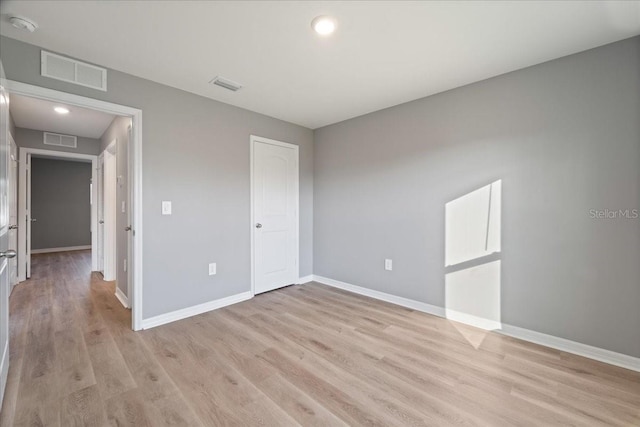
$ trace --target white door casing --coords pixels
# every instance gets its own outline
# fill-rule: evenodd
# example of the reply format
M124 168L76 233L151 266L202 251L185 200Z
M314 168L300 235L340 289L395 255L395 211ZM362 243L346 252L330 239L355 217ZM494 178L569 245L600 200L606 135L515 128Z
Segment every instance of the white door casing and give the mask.
M10 176L9 172L10 150L10 145L8 137L9 131L9 96L4 87L4 78L0 82L0 254L0 374L0 405L2 405L7 379L9 364L9 289L10 284L9 259L6 252L10 249L15 251L16 247L9 247L9 198ZM0 77L5 75L0 62Z
M8 186L9 197L8 201L9 207L9 247L17 250L18 244L18 196L17 192L18 172L18 153L17 146L11 134L12 133L8 133L9 144L9 188ZM18 282L18 258L15 257L9 261L10 293Z
M142 219L143 215L142 201L143 191L142 184L143 166L143 152L142 143L143 139L142 110L118 104L24 83L11 80L6 80L8 91L19 95L33 97L50 101L59 102L69 105L92 109L120 116L127 116L132 118L132 135L128 148L128 158L131 163L131 172L128 182L132 192L132 202L128 208L132 219L131 243L131 250L128 261L128 269L131 273L129 302L132 308L132 330L142 330L143 318L142 308L143 304L143 248L144 236ZM22 147L20 151L19 186L20 195L24 190L24 181L22 174ZM92 270L97 270L97 260L94 256L98 251L92 251ZM19 210L19 223L26 219ZM25 227L21 227L18 234L26 232ZM97 244L92 236L92 246ZM24 241L23 236L19 236L19 241ZM97 218L93 209L93 218ZM96 230L98 226L94 226L91 230ZM25 280L22 276L18 280ZM21 261L18 265L24 265Z
M296 283L299 277L298 270L299 243L298 216L299 181L298 174L298 146L251 135L251 176L252 220L251 224L252 244L252 290L254 295Z
M66 159L91 162L92 168L92 175L91 182L97 182L97 156L93 155L81 154L42 149L19 147L18 182L18 283L30 278L31 256L31 176L31 157L35 156L43 158ZM96 191L91 193L91 224L92 270L97 270L97 235L94 231L97 227Z
M27 153L25 157L26 166L24 175L25 177L24 181L26 186L25 207L25 215L26 221L25 226L26 234L24 243L26 250L26 254L24 259L24 263L26 266L26 274L25 278L27 279L31 277L31 235L32 225L37 219L32 218L31 199L31 173L32 169L31 154Z
M103 223L103 232L104 280L109 281L116 280L116 232L117 202L116 192L117 187L116 148L116 140L114 139L107 147L104 151L103 180L102 204L104 225Z
M104 183L104 152L98 156L97 169L97 182L96 191L97 195L96 200L97 218L98 220L96 233L97 241L97 266L96 271L101 272L104 276L104 207L103 203Z

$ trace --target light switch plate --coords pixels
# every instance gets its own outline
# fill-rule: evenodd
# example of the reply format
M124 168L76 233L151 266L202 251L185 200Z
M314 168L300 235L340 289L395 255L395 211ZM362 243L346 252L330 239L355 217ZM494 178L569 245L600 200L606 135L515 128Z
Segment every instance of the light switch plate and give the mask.
M217 267L216 263L210 263L209 266L209 275L215 275L217 272Z
M125 213L125 201L122 201L121 208L121 212L124 213Z
M385 270L390 271L392 271L393 266L392 264L392 260L390 259L385 259Z
M162 215L171 215L172 213L172 202L170 201L162 201Z

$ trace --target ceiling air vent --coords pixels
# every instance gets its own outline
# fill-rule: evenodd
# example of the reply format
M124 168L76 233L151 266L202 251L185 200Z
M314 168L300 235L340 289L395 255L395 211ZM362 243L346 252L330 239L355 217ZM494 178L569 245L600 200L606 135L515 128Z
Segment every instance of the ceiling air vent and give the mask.
M208 83L210 83L214 84L229 90L233 91L237 91L243 87L242 85L236 82L223 78L219 76L217 76Z
M41 51L41 75L47 77L103 91L107 91L107 70L103 68L75 60L45 51Z
M71 148L77 148L77 137L75 136L65 135L47 132L44 132L44 145L51 145L64 147Z

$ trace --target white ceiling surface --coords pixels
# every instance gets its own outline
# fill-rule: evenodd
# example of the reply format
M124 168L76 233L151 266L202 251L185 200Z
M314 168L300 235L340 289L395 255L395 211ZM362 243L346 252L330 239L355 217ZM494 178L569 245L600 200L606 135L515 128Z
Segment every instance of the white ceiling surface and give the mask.
M11 94L10 99L10 109L11 115L17 127L90 138L100 138L116 116L102 112L48 101L39 99ZM53 109L58 106L63 106L71 111L65 115L58 114Z
M11 28L4 15L0 31L4 35L138 76L311 128L315 128L570 54L640 34L640 1L424 2L379 1L367 2L293 2L85 1L54 1L42 2L2 1L1 12L24 14L38 22L40 29L32 34ZM338 31L329 38L318 37L310 28L311 19L320 14L332 14L338 21ZM207 83L217 74L243 84L244 88L234 93Z

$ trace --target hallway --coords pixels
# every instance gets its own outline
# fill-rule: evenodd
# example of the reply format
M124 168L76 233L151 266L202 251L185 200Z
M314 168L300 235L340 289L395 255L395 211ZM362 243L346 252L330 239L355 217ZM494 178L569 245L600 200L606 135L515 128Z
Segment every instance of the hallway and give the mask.
M0 418L0 425L57 425L92 424L92 401L100 414L102 405L100 393L111 398L105 403L115 408L125 402L119 391L132 388L133 380L115 341L135 336L130 329L130 311L123 308L114 295L114 282L104 282L99 273L91 273L91 251L75 251L32 255L32 278L15 287L10 299L10 368L7 388Z

